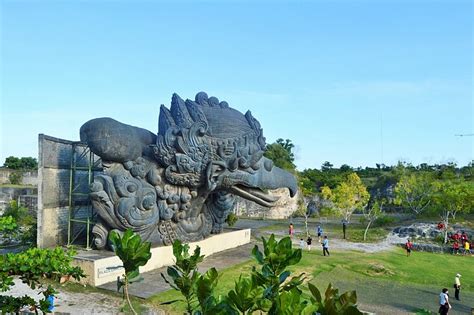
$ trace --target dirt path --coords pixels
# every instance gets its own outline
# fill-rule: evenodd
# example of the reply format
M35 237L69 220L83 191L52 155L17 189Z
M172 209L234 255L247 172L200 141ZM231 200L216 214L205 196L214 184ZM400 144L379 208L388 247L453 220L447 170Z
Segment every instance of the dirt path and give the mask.
M379 252L384 251L388 251L394 249L399 242L398 238L393 238L392 236L388 236L387 238L382 241L375 243L360 243L352 242L340 239L329 239L329 245L330 249L341 250L353 250L371 253ZM279 231L271 231L262 233L267 237L271 234L274 234L278 237L283 237L287 236L286 233ZM295 248L299 248L300 241L298 239L294 239L293 242ZM319 246L317 238L315 237L317 239L313 239L313 248L318 248Z

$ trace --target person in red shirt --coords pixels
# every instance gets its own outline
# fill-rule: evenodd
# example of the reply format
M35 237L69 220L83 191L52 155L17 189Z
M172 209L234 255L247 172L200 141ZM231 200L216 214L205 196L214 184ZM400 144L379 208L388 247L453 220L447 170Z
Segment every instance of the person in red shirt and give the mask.
M292 223L290 223L289 228L289 235L291 239L292 239L295 233L294 227Z
M453 251L453 254L459 254L459 244L456 240L453 244L453 249L452 247Z
M454 240L459 241L461 238L461 236L459 232L455 233L453 236Z
M406 250L407 254L407 257L410 256L412 248L413 248L413 244L411 243L410 239L407 239L407 241L405 245Z

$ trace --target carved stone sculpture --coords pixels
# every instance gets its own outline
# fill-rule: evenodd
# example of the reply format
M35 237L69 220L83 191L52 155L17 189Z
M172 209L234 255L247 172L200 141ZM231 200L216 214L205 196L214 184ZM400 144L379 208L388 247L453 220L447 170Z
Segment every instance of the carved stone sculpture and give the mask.
M94 153L102 158L104 172L94 178L90 195L93 206L98 215L98 221L92 229L97 249L104 248L107 244L108 233L112 230L123 231L130 228L144 239L159 245L169 245L176 239L186 242L200 240L214 233L221 233L226 217L233 210L235 194L269 208L277 199L266 193L266 190L287 187L293 197L298 187L293 175L273 165L272 161L262 156L266 145L259 122L248 112L244 115L214 97L209 97L202 91L195 96L195 101L189 100L183 101L177 94L173 95L170 110L162 105L160 110L158 134L154 134L146 130L120 123L110 118L98 118L89 121L82 126L80 132L81 141L86 143Z

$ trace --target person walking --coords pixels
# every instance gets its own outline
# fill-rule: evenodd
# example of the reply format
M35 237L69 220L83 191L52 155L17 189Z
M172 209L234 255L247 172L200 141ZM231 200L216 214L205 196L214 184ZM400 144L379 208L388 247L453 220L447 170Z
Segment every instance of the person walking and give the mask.
M413 244L411 243L410 239L407 239L407 241L405 245L406 250L407 254L407 257L410 256L412 248L413 248Z
M460 273L456 274L454 286L455 290L455 298L456 300L460 300L459 293L460 293L461 285L460 279L461 275L462 274L458 274Z
M439 314L443 315L447 315L451 306L449 302L448 290L447 288L443 288L443 289L439 296Z
M328 250L329 246L329 242L327 236L324 236L323 242L322 243L323 251L323 255L326 256L326 252L329 257L330 255Z
M470 244L469 241L465 240L467 241L464 241L464 250L463 254L466 255L471 254L470 248Z
M321 226L319 225L318 224L317 228L318 242L321 242L321 238L323 233L323 230Z
M340 222L342 222L343 234L343 239L346 239L346 230L348 222L346 219L344 219Z
M289 235L291 239L293 239L294 233L295 233L293 224L291 223L290 222L289 229Z
M306 241L308 250L309 252L311 249L312 239L310 235L308 235L308 237Z
M452 250L453 254L459 254L459 244L456 240L453 244Z
M302 237L300 240L300 246L301 250L304 250L306 246L306 243Z

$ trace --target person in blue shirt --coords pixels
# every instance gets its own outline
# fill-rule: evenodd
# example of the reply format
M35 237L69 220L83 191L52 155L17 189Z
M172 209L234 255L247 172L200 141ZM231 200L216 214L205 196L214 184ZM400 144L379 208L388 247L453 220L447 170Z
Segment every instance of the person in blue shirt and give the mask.
M321 237L323 233L323 230L321 226L319 225L318 224L317 229L318 241L321 242Z
M54 311L54 297L53 295L49 295L46 299L49 303L48 310L50 312Z
M327 236L324 236L323 243L322 241L323 251L323 255L326 256L326 252L329 257L330 255L328 250L329 246L329 242Z

